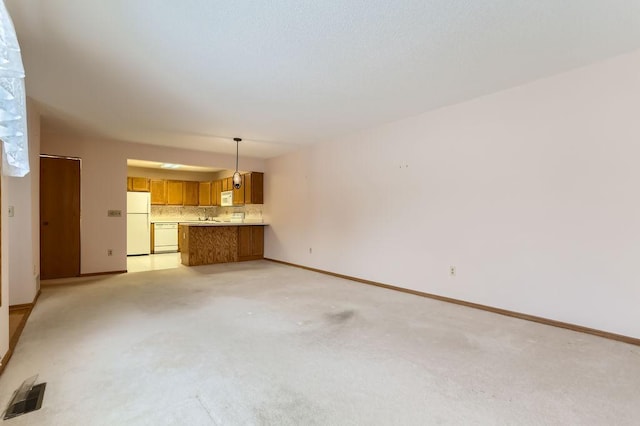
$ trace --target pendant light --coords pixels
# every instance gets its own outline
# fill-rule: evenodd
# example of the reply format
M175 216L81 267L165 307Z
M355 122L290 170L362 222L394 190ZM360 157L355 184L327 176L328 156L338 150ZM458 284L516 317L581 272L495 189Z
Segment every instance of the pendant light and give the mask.
M242 184L242 178L238 170L238 148L239 142L243 139L235 137L233 141L236 141L236 169L232 179L233 183L233 187L236 189L240 189Z

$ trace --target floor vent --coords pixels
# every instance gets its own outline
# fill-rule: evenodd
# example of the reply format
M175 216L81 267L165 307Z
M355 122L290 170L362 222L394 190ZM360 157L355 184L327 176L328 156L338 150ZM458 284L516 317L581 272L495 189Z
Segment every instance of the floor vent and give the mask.
M14 393L9 403L4 415L4 420L12 418L40 409L42 404L46 383L34 384L38 376L36 375L25 380L19 388Z

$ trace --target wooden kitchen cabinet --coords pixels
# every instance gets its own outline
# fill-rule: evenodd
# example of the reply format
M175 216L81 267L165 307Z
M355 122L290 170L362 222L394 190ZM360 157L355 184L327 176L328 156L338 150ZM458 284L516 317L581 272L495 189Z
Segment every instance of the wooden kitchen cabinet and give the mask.
M150 182L151 204L154 205L167 205L167 181L163 180L156 180L152 179Z
M213 181L211 187L211 205L214 206L220 206L221 202L222 181L220 180L216 180L218 181Z
M198 201L198 205L203 206L209 206L214 205L212 202L212 197L213 193L212 188L212 182L199 182L198 185L199 192Z
M150 254L154 254L155 252L155 225L156 224L152 223L150 225Z
M264 204L263 195L263 178L264 174L260 172L251 172L243 175L244 197L244 204Z
M183 205L188 206L197 206L199 202L199 183L194 181L183 181Z
M245 192L244 175L241 175L242 181L241 187L238 189L233 188L233 181L231 177L232 182L233 198L232 198L234 207L236 205L244 205L245 203Z
M138 192L150 192L150 181L148 178L138 177L127 177L127 191Z
M176 181L170 180L166 182L167 190L166 205L184 205L184 181Z
M132 189L130 190L137 192L149 192L150 190L150 179L142 177L131 177L132 181Z
M232 189L232 183L231 178L226 178L221 180L221 191L227 191Z
M264 226L238 226L238 261L255 260L262 259L264 255Z

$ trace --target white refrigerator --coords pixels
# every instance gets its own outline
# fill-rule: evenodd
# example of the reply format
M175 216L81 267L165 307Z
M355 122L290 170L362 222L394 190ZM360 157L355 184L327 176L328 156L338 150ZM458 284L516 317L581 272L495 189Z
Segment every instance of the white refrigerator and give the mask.
M150 193L146 192L127 192L127 255L150 255Z

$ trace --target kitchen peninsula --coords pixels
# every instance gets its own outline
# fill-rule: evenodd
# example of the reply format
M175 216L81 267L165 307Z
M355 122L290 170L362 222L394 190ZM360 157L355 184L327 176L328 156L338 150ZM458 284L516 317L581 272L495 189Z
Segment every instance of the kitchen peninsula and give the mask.
M201 222L183 222L179 224L179 243L181 255L181 263L188 266L233 262L262 259L264 254L264 223L241 223L205 221Z

